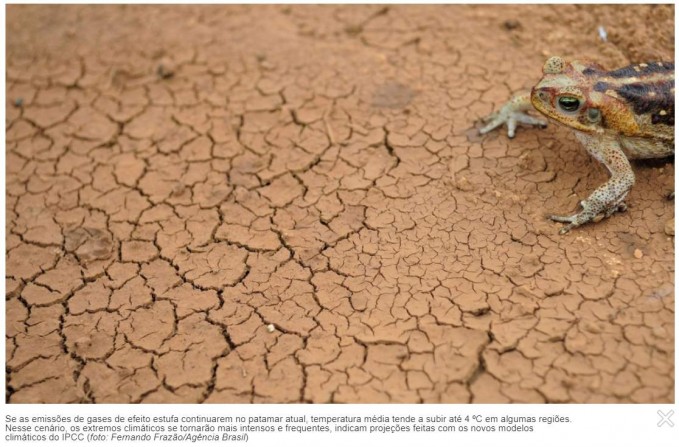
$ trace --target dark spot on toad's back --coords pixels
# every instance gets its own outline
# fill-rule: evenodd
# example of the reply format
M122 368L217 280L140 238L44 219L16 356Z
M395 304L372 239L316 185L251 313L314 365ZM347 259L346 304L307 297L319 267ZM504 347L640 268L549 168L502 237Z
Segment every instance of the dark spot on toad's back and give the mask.
M585 76L596 76L601 75L602 71L602 70L592 67L587 67L589 68L585 68L582 72Z
M596 82L594 86L594 91L600 92L604 92L609 89L609 84L604 82Z
M654 83L640 83L624 84L617 88L616 92L631 104L636 114L652 114L652 121L654 125L660 123L670 125L674 125L674 97L671 91L674 86L674 81L665 81Z

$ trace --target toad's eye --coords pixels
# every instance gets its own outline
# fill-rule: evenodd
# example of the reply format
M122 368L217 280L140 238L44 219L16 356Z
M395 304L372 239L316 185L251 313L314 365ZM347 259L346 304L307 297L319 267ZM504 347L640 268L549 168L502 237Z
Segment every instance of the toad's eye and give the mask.
M558 103L560 108L567 112L573 112L579 109L580 101L576 98L571 97L567 96L562 97L558 98Z

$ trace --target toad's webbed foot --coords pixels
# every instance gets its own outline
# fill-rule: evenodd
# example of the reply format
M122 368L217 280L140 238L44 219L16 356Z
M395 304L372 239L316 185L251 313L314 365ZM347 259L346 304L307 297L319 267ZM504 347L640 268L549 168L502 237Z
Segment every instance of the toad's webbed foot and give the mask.
M530 95L527 91L513 96L503 107L482 119L487 124L478 131L481 135L485 134L506 123L508 129L507 134L512 139L515 135L517 124L523 124L542 127L547 127L547 121L531 116L525 112L533 109L530 100Z
M602 216L603 219L609 217L616 212L623 212L627 210L627 205L622 201L607 207L600 207L594 206L586 200L580 202L581 210L578 212L569 216L551 215L547 217L552 220L557 222L566 223L566 225L561 228L559 232L561 235L568 233L571 229L595 220L598 216Z

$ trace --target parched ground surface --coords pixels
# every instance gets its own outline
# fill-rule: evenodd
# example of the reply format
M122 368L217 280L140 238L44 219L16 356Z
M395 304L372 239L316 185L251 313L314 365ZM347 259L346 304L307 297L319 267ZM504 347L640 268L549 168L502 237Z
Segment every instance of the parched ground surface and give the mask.
M515 91L536 82L546 56L591 57L611 69L632 62L674 58L673 7L478 6L414 7L357 6L73 7L9 6L7 11L6 232L6 397L9 402L672 402L674 398L674 204L663 197L674 188L672 163L636 164L637 184L628 198L629 211L559 237L559 226L543 218L546 212L568 212L607 176L563 128L521 130L511 142L501 131L480 139L474 126ZM609 41L600 39L597 26L604 25Z

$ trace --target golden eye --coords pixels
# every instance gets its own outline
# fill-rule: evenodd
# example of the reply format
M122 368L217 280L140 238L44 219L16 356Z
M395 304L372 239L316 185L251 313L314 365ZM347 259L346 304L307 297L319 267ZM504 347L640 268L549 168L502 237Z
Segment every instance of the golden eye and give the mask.
M558 98L558 104L564 111L569 112L573 112L579 109L580 104L580 100L576 98L565 96Z

